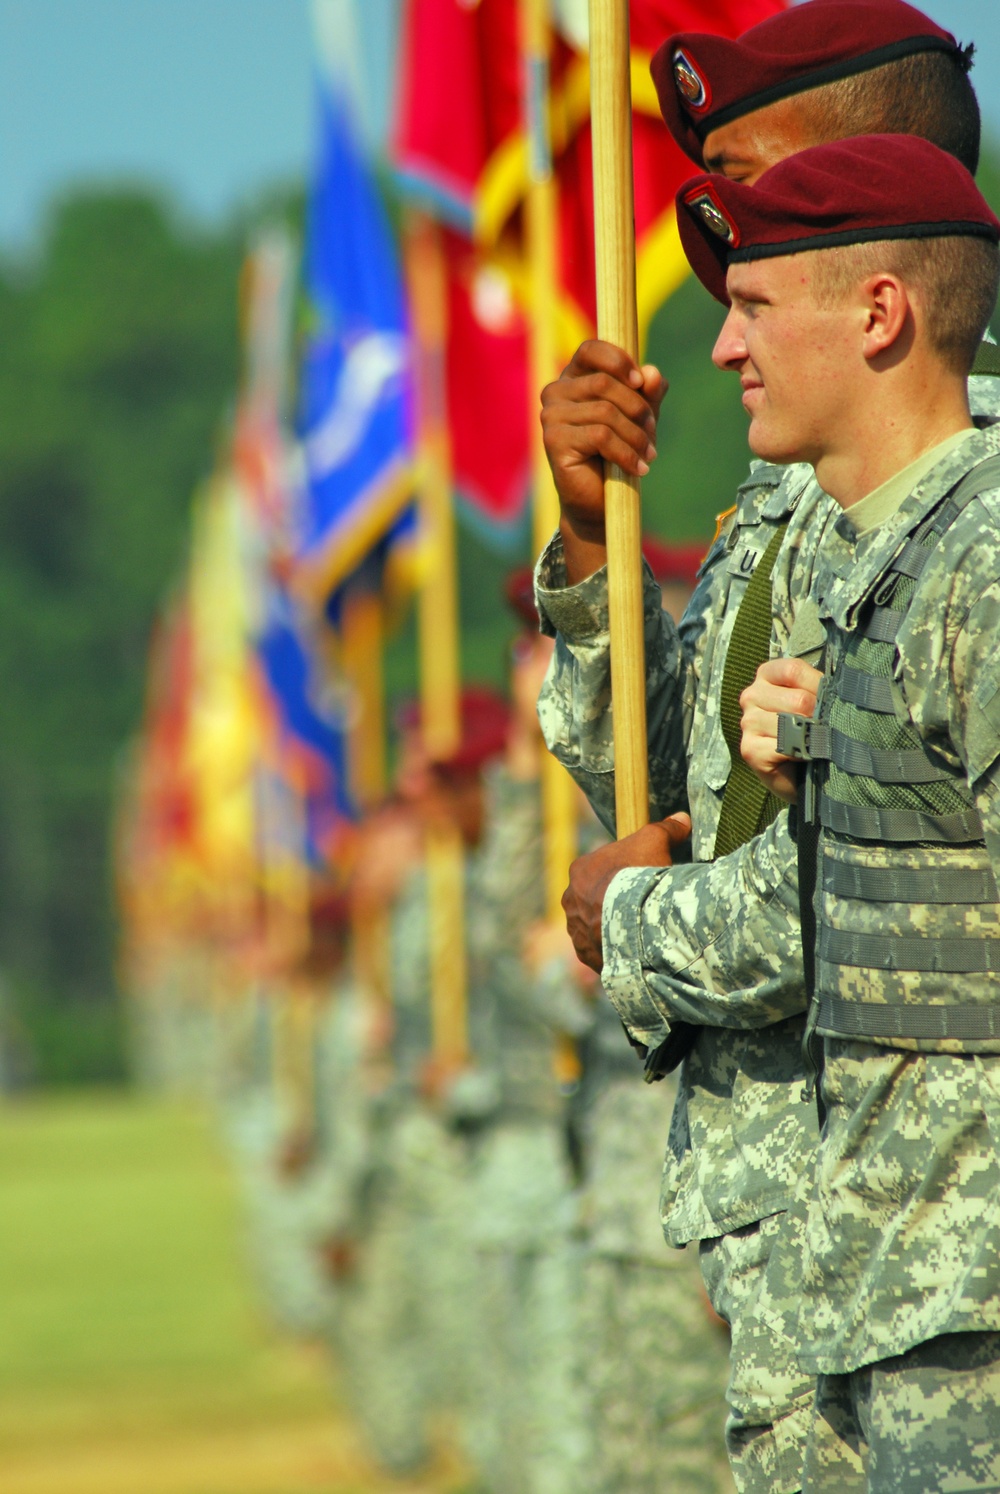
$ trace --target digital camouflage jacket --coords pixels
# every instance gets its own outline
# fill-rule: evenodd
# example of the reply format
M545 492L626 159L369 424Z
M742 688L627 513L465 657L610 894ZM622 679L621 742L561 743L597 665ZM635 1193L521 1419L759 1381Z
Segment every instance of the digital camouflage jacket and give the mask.
M682 1064L666 1161L662 1200L665 1235L672 1245L714 1236L784 1209L815 1145L815 1111L799 1099L805 1080L801 1051L805 1002L802 983L783 978L789 962L801 969L795 852L784 815L760 838L715 864L711 860L731 760L718 714L725 652L746 586L778 526L790 525L772 573L775 619L772 653L818 653L822 640L818 609L808 601L816 557L836 512L804 466L782 470L758 463L740 492L736 512L707 555L695 594L678 629L661 607L659 588L647 569L644 594L651 809L654 818L689 808L693 823L691 865L619 872L605 897L603 985L635 1039L653 1048L677 1020L700 1024L698 1043ZM614 829L614 779L606 577L604 571L568 588L558 536L539 560L537 594L544 628L558 636L555 656L538 705L547 744L583 787L604 824ZM749 936L741 915L745 903L754 903L757 919Z
M689 808L693 822L693 864L665 869L628 869L615 876L604 902L604 985L633 1036L651 1047L661 1043L673 1021L703 1023L696 1047L683 1062L665 1169L662 1202L665 1236L672 1245L718 1235L787 1208L814 1154L818 1132L801 1053L805 1005L798 907L796 852L785 812L763 834L715 864L711 860L730 760L718 714L726 651L746 585L778 526L789 524L772 572L772 657L795 655L817 663L826 636L818 608L826 574L845 559L844 541L834 524L839 512L804 465L778 468L757 462L739 492L735 514L706 557L697 588L679 630L662 610L655 580L646 570L644 602L652 817ZM557 636L556 653L538 706L546 742L585 790L601 819L614 830L614 780L606 572L568 588L558 535L540 558L535 582L543 629ZM972 377L969 398L974 415L1000 414L1000 379Z

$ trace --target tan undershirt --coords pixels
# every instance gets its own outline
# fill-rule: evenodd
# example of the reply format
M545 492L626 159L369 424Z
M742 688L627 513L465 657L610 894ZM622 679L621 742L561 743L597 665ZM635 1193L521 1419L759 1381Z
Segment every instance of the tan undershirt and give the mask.
M846 517L859 536L880 526L893 516L909 495L940 460L976 432L976 427L970 426L946 439L925 453L845 511Z

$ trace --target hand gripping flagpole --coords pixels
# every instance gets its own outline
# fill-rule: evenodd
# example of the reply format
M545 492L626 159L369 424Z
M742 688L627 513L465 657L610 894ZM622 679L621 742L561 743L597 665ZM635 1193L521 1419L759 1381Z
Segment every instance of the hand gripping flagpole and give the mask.
M638 359L628 0L590 0L591 107L598 321L598 335ZM605 465L605 492L617 830L620 839L648 823L648 777L639 480L610 463Z

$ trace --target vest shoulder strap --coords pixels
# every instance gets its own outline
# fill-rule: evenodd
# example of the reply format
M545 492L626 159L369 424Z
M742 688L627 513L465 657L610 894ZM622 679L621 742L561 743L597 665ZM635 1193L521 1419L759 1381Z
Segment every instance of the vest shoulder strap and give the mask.
M735 620L724 667L720 698L720 716L723 733L730 753L731 767L724 794L714 851L715 860L736 849L762 830L774 819L782 806L746 765L740 753L741 725L740 694L754 681L758 668L769 658L772 622L771 574L787 529L787 524L776 529L747 586Z
M995 376L1000 377L1000 345L983 341L978 347L971 373L976 376Z

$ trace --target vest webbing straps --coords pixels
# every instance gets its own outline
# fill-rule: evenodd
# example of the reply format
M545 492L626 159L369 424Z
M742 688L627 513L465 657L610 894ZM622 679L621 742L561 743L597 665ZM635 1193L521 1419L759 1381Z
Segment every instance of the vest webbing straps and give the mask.
M954 814L940 816L921 811L897 810L847 804L824 795L820 802L820 816L823 827L836 833L860 840L885 841L892 843L924 842L959 845L982 841L984 832L982 820L975 808Z
M869 934L834 928L824 925L820 931L819 950L820 959L835 964L893 972L897 971L954 974L1000 974L1000 942L987 938L946 938L923 935L909 936Z
M874 713L896 715L897 706L891 680L866 674L848 665L842 665L838 697L843 701Z
M941 905L994 903L1000 900L997 884L991 871L955 868L925 868L871 867L836 861L828 855L824 857L823 878L824 890L839 896L873 902L911 903L918 902Z
M730 753L731 767L724 794L714 851L715 860L735 850L769 825L783 806L747 766L740 753L741 727L740 695L755 679L758 669L770 656L772 625L771 574L787 528L786 523L775 531L748 584L735 620L724 667L720 701L720 719L724 737Z
M895 643L898 634L906 615L905 612L882 606L874 606L868 620L859 630L862 636L870 640L878 642Z
M814 984L810 982L816 1033L854 1038L995 1043L1000 1036L1000 1002L989 999L989 987L1000 975L1000 942L981 927L976 905L996 907L996 881L989 867L951 867L945 855L938 866L856 865L824 849L821 883L826 894L872 904L900 904L902 914L883 918L879 933L840 927L849 917L834 905L824 904L817 938L815 904L805 880L820 871L818 849L804 845L800 829L800 897L807 969L810 949L824 970L817 1010ZM983 821L972 803L949 813L933 813L922 801L917 787L949 778L928 756L902 696L883 673L887 660L881 655L870 677L842 660L824 697L870 714L869 721L827 714L808 734L807 745L817 762L811 771L809 802L817 801L822 828L856 842L953 846L983 844ZM895 649L923 576L947 530L977 495L1000 486L1000 454L992 454L967 472L906 540L870 596L870 608L857 630L858 636ZM929 933L907 911L922 905L959 908L964 903L972 916L939 922L956 936ZM847 977L843 995L833 994L829 982L851 970L885 973L889 1000L873 1000L861 978ZM883 807L869 801L880 784L903 785L902 807ZM987 995L981 1003L949 999L972 991L955 977L986 977ZM824 760L856 782L857 803L833 796L848 791L837 776L821 767ZM884 747L885 729L877 719L891 714L899 721L898 747ZM913 992L905 976L941 976ZM907 577L917 585L899 592L898 577ZM994 372L1000 377L1000 353L996 353Z
M909 784L943 782L950 776L935 765L922 749L878 749L825 725L813 726L810 739L810 756L814 759L828 760L846 773L865 777L882 784Z
M841 1036L865 1038L904 1038L920 1040L990 1041L1000 1037L1000 1003L960 1003L945 1005L913 1005L853 1002L834 996L825 996L820 1000L817 1026L820 1030Z

